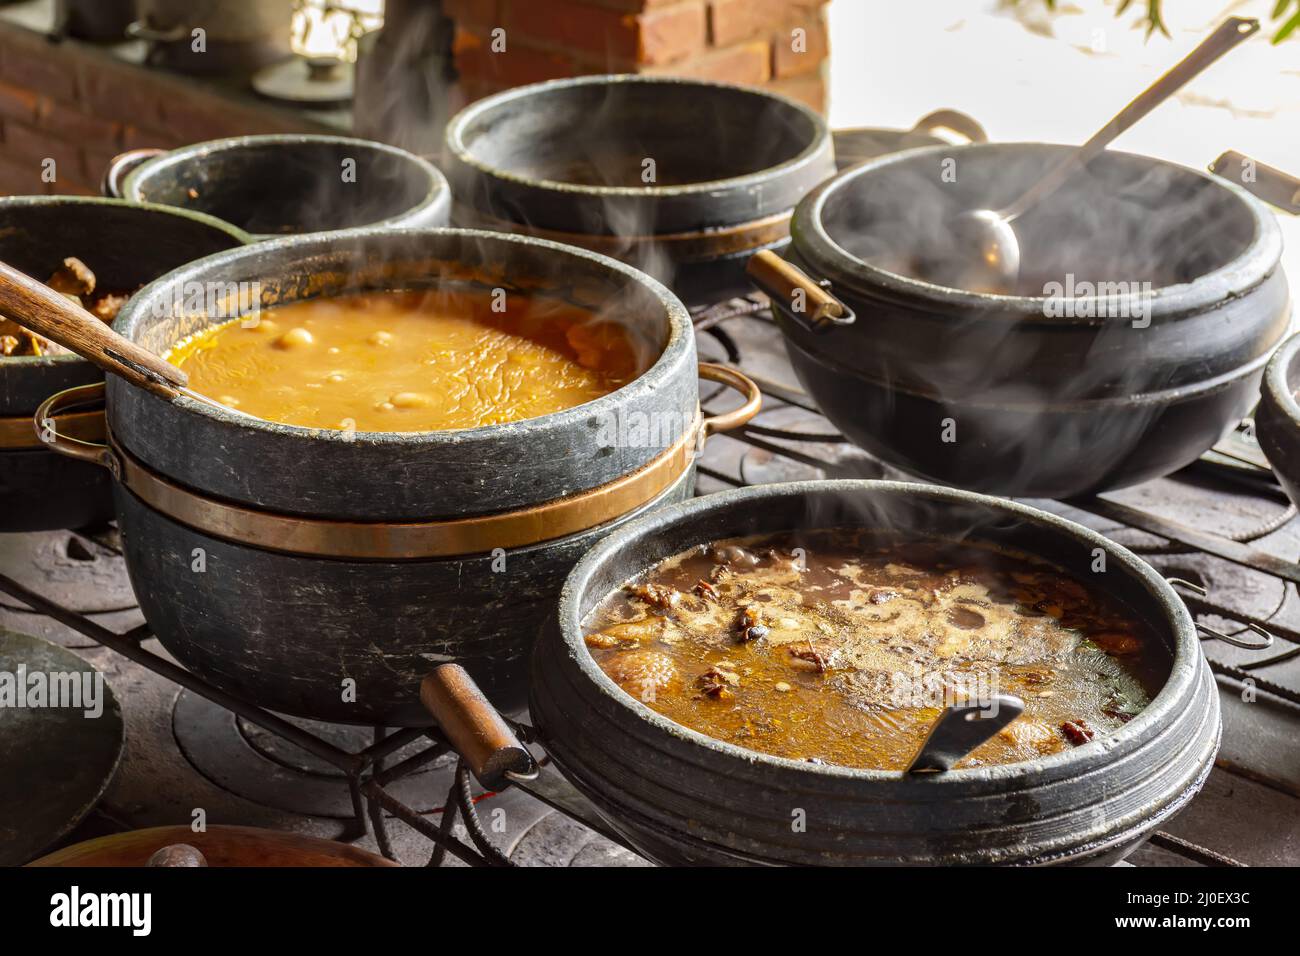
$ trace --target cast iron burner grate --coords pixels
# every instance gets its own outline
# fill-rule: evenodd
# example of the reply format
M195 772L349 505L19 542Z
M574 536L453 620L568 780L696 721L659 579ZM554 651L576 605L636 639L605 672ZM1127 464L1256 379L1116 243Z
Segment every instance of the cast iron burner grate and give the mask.
M304 752L328 770L331 785L344 788L349 840L372 835L381 853L396 860L386 814L403 822L433 844L427 866L443 865L451 856L470 866L514 866L481 820L477 805L497 795L476 790L468 769L436 730L373 728L371 742L345 746L356 737L318 733L209 685L141 644L153 635L145 624L118 633L0 572L0 592L183 688L177 706L197 710L197 721L238 720L243 733L262 731ZM902 477L856 449L830 427L804 393L765 374L769 367L781 368L780 346L750 349L751 331L732 333L735 321L771 328L764 301L755 295L696 311L696 327L763 388L766 404L760 419L713 442L727 446L723 454L706 453L697 467L705 491L783 479L814 477ZM1206 456L1203 478L1212 497L1232 488L1276 504L1274 515L1244 530L1219 534L1171 519L1158 510L1100 498L1066 502L1034 502L1072 517L1089 516L1113 530L1145 536L1146 541L1130 545L1156 563L1171 561L1184 579L1214 577L1195 566L1211 561L1279 581L1289 594L1300 581L1300 566L1255 547L1255 542L1284 528L1294 517L1249 442L1236 441ZM1208 657L1215 674L1300 706L1299 667L1289 679L1272 675L1300 656L1300 630L1279 622L1274 612L1251 613L1229 608L1194 582L1186 601L1198 618L1227 622L1219 632L1253 646L1261 638L1240 639L1248 630L1271 633L1286 646L1272 654L1250 649L1226 658ZM525 788L530 796L620 846L625 844L541 756L542 774ZM1241 866L1232 856L1162 831L1149 841L1186 864ZM456 760L450 789L439 807L409 783L420 771ZM97 546L117 551L112 532L92 535ZM530 726L515 723L520 740L536 744ZM457 818L462 821L467 841L455 833ZM702 405L712 401L720 391L702 396Z

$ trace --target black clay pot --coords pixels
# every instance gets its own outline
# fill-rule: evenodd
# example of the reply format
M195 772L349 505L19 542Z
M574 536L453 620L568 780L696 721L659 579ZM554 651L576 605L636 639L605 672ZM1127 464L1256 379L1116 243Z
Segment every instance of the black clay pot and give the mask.
M1300 502L1300 405L1295 394L1300 388L1300 334L1286 340L1276 351L1266 368L1261 387L1260 402L1255 413L1256 437L1286 494L1293 503Z
M1217 692L1189 613L1167 582L1137 556L1087 529L1030 507L956 490L889 482L837 481L761 486L713 495L657 512L608 536L575 566L561 593L558 619L536 648L530 710L547 751L562 772L628 841L652 859L665 864L1030 864L1107 863L1123 857L1191 800L1212 768L1221 733ZM1168 649L1169 675L1152 703L1119 731L1059 754L1021 763L926 774L857 770L779 758L719 742L665 718L621 690L591 660L580 623L609 592L666 557L700 544L739 536L835 526L987 541L1044 557L1078 576L1091 576L1097 552L1105 553L1105 588L1147 622ZM799 810L807 829L791 827Z
M933 247L932 233L960 209L1002 207L1065 147L1030 144L993 144L922 149L877 159L843 173L808 196L794 213L790 258L857 313L853 324L827 324L818 332L786 309L776 311L796 373L825 413L850 439L886 462L928 479L1003 495L1060 498L1133 484L1174 471L1195 460L1250 409L1266 359L1286 330L1291 300L1280 264L1281 234L1270 214L1245 192L1214 177L1150 158L1111 151L1103 153L1058 192L1015 222L1024 258L1018 295L992 295L937 286L910 275L914 253Z
M171 151L137 149L115 158L104 175L104 193L137 202L153 202L201 212L226 221L260 239L358 227L423 228L447 225L452 200L445 178L431 163L401 149L367 140L323 135L258 135L202 142Z
M700 81L638 76L588 76L511 89L468 106L447 124L445 154L458 205L457 222L526 232L591 248L627 261L668 284L689 304L715 301L744 290L743 265L749 254L763 248L783 248L788 240L788 216L806 191L834 173L833 146L825 120L803 105L761 90Z
M44 282L69 255L80 258L95 272L98 288L130 292L188 261L244 244L248 237L217 219L162 207L135 205L115 200L64 197L14 197L0 199L0 260ZM30 421L39 404L55 392L104 379L102 371L76 355L0 357L0 417L13 421L14 444L0 450L0 531L31 531L82 527L113 516L108 476L100 468L52 453L40 444Z
M539 240L460 230L358 230L264 242L192 263L146 289L124 310L114 328L156 353L219 319L173 308L176 297L197 284L258 282L262 307L355 290L432 287L454 284L506 289L508 295L554 294L608 316L624 316L646 363L640 378L598 400L541 418L472 429L416 433L350 433L276 424L182 397L170 401L111 377L107 389L108 422L117 448L100 459L122 478L114 490L127 568L147 623L182 664L218 686L269 708L316 719L397 726L429 721L418 699L419 678L440 662L460 661L502 710L520 709L526 691L527 655L572 562L598 538L633 515L689 495L694 481L690 461L634 505L560 533L545 524L524 544L398 554L304 549L301 533L325 536L353 528L382 550L411 523L453 523L505 517L533 529L536 509L620 488L697 434L698 386L693 333L685 308L659 283L612 259ZM662 424L637 442L611 425L642 416ZM251 539L239 522L249 515L287 529L282 535ZM131 467L146 469L168 485L159 498L132 479ZM236 513L230 524L208 521L214 508Z

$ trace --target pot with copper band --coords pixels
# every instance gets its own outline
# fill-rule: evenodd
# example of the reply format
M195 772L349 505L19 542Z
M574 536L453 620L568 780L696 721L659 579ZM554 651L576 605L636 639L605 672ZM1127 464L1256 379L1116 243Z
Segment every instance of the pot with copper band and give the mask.
M746 258L760 249L782 249L789 243L791 211L806 192L835 173L831 134L823 118L806 106L765 90L683 78L623 75L574 77L510 89L467 105L447 126L444 156L457 201L452 220L459 224L524 233L603 252L642 269L669 285L688 305L710 303L749 291L743 275Z
M758 411L758 388L733 369L697 364L689 317L681 303L653 279L604 256L539 240L462 230L357 231L270 241L177 269L124 312L116 329L132 344L180 363L145 389L115 374L107 383L108 445L55 438L55 449L110 469L127 567L147 622L173 656L204 679L273 710L321 720L402 726L428 723L417 689L432 663L460 662L503 711L521 709L526 695L528 652L570 566L589 546L626 521L691 494L697 444L710 433L741 425ZM256 284L256 322L172 307L194 283ZM700 413L697 376L743 392L741 407L721 414ZM399 381L424 381L423 400L384 398ZM612 353L634 364L610 366L612 379L590 377ZM53 397L41 411L48 418L83 392ZM350 399L359 428L335 421ZM485 302L501 302L501 311L474 311Z

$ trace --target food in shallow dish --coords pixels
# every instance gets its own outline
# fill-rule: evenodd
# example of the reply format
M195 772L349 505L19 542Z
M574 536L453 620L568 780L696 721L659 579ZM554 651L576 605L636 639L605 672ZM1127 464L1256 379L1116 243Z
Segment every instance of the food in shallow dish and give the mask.
M273 421L306 427L384 432L414 432L472 428L539 417L592 401L630 382L640 371L633 345L622 326L554 298L446 290L369 292L304 301L268 310L256 318L236 319L197 334L175 346L166 357L188 374L190 388L243 412Z
M1010 693L1025 700L1025 713L959 763L958 768L1019 762L1078 746L1117 730L1150 702L1168 669L1146 624L1117 600L1047 562L978 544L928 540L895 541L860 532L828 531L716 542L669 558L606 598L584 622L585 641L598 665L623 690L668 718L715 739L777 756L859 768L905 770L944 706Z

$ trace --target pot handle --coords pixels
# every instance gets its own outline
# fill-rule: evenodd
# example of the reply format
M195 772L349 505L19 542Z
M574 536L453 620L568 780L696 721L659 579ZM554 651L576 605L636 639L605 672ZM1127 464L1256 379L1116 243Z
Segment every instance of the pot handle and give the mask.
M951 132L961 139L962 144L981 143L988 143L988 136L981 124L966 113L953 109L938 109L924 116L914 124L913 131L932 134L941 131Z
M500 790L514 780L531 780L539 774L538 765L530 752L520 741L510 726L483 694L467 671L457 663L442 664L423 679L420 688L420 700L480 784L490 790Z
M770 298L773 305L794 321L813 332L824 332L834 327L852 324L857 318L851 309L829 291L829 280L815 281L801 269L767 249L756 253L748 260L746 271L752 283Z
M1262 640L1255 642L1246 641L1234 635L1225 634L1197 620L1194 611L1190 606L1186 608L1193 616L1194 625L1200 636L1200 640L1218 640L1238 648L1249 650L1266 650L1274 646L1275 636L1255 622L1247 622L1246 628L1259 636ZM1196 583L1177 577L1167 577L1166 580L1171 586L1180 587L1192 592L1195 596L1203 599L1208 597L1207 589ZM1185 607L1187 600L1180 595Z
M110 160L101 179L100 190L102 195L111 198L124 198L123 185L125 178L137 167L152 158L165 154L167 150L156 148L139 148L120 153Z
M745 403L736 409L717 415L704 418L702 424L702 436L706 438L710 435L735 429L749 422L761 410L762 394L758 385L747 376L739 371L723 365L701 361L698 367L698 374L700 378L727 386L743 394L746 399Z
M34 426L38 437L50 450L63 456L93 463L106 468L116 477L119 471L116 459L108 445L59 433L56 427L59 415L74 408L96 403L102 405L106 387L104 382L96 382L62 390L49 397L38 406L34 416Z
M1241 186L1257 198L1285 212L1300 216L1300 178L1254 160L1234 150L1229 150L1220 155L1208 168L1213 173L1233 183ZM1245 176L1246 170L1250 170L1251 176Z

